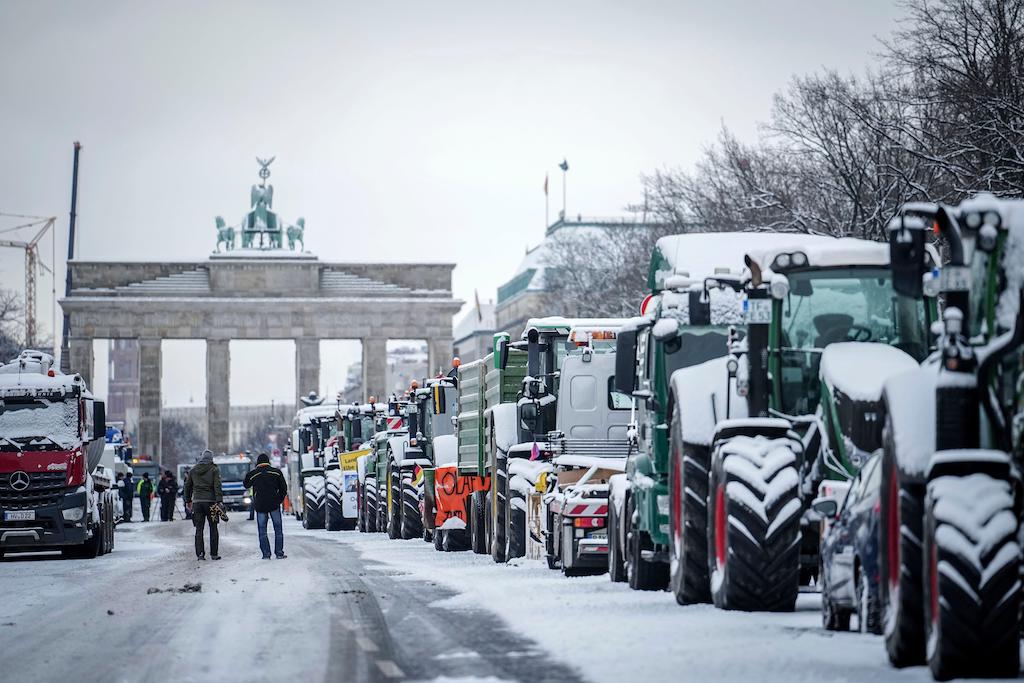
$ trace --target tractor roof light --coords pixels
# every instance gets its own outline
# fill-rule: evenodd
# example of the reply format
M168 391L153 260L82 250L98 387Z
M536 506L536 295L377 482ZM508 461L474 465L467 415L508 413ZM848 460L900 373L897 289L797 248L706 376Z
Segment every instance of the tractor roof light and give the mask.
M787 252L776 256L772 264L772 270L780 270L787 269L791 263L791 256Z
M772 297L777 300L785 299L788 295L790 290L790 286L787 276L775 272L772 277L770 284L770 292Z

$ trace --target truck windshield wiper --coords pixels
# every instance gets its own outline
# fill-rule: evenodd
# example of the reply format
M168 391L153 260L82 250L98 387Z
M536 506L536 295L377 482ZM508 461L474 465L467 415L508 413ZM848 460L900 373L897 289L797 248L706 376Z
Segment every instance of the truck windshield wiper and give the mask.
M35 442L39 440L44 439L48 441L59 448L63 448L63 445L51 437L43 435L45 436L38 436L33 438L32 441Z
M7 437L0 436L0 440L9 444L15 447L19 451L23 450L21 444Z

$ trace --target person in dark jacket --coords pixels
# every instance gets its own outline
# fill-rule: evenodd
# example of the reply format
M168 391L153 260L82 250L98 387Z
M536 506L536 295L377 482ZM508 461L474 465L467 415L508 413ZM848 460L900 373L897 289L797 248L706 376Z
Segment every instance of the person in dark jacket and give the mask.
M147 522L150 521L150 510L154 489L153 485L148 473L143 473L143 479L138 483L137 492L140 499L143 521Z
M287 486L286 481L280 469L271 466L269 457L262 452L257 459L257 467L246 474L243 485L252 490L252 504L255 509L260 548L264 559L271 559L270 545L267 530L268 519L272 521L274 529L274 553L278 559L285 559L281 506L287 494Z
M202 454L197 464L190 471L185 484L184 495L187 510L191 511L195 530L195 549L198 560L205 560L204 539L204 527L208 520L210 527L210 556L213 561L221 559L218 553L219 537L217 516L209 514L213 506L222 502L223 498L221 477L219 469L213 461L213 453L207 448Z
M157 494L160 499L161 505L161 521L173 521L174 517L174 508L177 495L177 482L170 470L163 472L160 482L157 487Z
M123 520L127 522L132 522L132 513L133 501L135 490L135 483L130 471L125 474L121 491L123 507Z
M186 505L184 499L184 488L187 483L191 471L191 467L185 467L182 472L183 478L180 487L179 494L182 498L184 511L184 520L192 520L193 518L190 506Z

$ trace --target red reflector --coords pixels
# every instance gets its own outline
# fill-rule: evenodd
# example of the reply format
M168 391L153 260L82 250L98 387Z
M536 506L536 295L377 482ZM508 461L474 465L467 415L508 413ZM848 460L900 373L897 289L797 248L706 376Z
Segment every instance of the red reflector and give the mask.
M573 520L575 528L599 528L605 526L605 518L601 517L578 517Z

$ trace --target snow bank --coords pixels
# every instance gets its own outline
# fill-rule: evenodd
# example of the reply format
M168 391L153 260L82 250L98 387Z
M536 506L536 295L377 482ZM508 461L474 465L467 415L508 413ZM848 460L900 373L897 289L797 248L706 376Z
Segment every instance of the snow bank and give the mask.
M681 417L683 441L697 445L711 445L717 422L727 418L743 418L747 416L746 399L735 394L735 382L730 383L729 415L726 414L727 356L675 371L670 380Z
M939 364L930 363L910 371L890 377L885 383L884 392L889 418L893 426L896 457L902 469L913 476L923 476L935 449L935 391Z
M820 366L820 373L825 382L839 390L849 398L856 401L876 401L881 395L884 383L888 378L917 368L918 364L911 356L899 349L885 344L858 342L843 342L829 345L823 350Z

